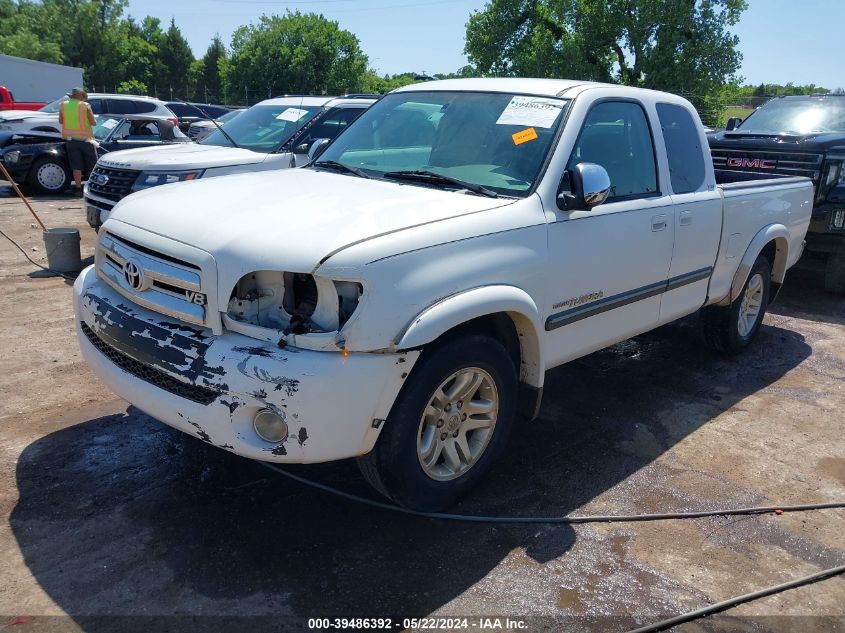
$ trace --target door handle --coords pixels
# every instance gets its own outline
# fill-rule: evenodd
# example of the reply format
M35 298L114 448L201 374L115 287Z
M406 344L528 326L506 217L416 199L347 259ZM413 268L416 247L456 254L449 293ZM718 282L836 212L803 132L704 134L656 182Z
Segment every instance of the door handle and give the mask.
M652 231L661 231L667 229L667 216L664 214L652 216Z
M692 211L687 210L680 212L679 217L679 224L682 226L688 226L692 224L693 218Z

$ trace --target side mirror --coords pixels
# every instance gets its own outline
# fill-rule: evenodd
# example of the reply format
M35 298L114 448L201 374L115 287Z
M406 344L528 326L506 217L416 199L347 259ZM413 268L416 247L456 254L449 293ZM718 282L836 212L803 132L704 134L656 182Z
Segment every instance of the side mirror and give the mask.
M605 202L611 191L611 184L609 176L605 168L598 164L585 162L578 164L573 168L565 172L560 184L557 196L557 207L562 210L588 210Z
M314 140L311 144L307 151L308 161L311 162L317 159L327 147L331 140L327 138L320 138Z
M731 131L739 127L743 120L742 118L736 117L732 117L727 120L726 125L726 131Z

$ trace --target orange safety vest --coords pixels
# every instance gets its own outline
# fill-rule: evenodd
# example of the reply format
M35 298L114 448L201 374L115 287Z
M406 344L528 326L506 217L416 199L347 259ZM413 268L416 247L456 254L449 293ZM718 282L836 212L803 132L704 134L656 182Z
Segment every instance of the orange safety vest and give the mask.
M86 102L75 99L69 99L61 104L63 114L62 129L62 136L68 139L89 139L94 137L93 130L88 117L88 113L90 110L90 105Z

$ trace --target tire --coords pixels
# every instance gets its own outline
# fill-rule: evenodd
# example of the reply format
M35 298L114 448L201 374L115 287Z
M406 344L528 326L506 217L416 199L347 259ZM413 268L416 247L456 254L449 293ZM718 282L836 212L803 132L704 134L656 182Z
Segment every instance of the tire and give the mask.
M66 163L58 159L50 157L43 157L35 161L30 170L28 179L33 189L39 193L52 195L61 193L67 189L71 182L71 173Z
M824 289L829 292L839 294L845 294L845 252L836 252L828 254L825 268Z
M731 355L739 354L753 341L759 330L769 301L771 284L771 269L768 260L761 256L756 260L738 297L728 307L708 306L702 310L701 316L704 339L708 346L721 353Z
M518 379L514 362L503 345L491 337L475 334L450 340L424 351L395 402L373 451L357 459L359 468L367 481L378 491L402 506L421 511L437 511L451 505L483 479L505 446L516 415ZM443 397L435 399L437 392Z

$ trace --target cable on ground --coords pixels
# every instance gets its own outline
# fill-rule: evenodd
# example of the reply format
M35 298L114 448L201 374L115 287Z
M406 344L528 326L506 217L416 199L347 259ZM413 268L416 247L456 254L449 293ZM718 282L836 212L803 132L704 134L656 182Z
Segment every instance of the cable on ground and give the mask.
M0 234L15 246L31 264L43 270L71 281L75 280L77 276L73 276L50 269L33 260L24 249L21 245L0 229Z
M801 586L817 582L845 573L845 565L841 565L790 581L726 600L692 611L648 625L630 631L627 633L651 633L664 630L674 626L729 609L740 604L748 602Z
M619 515L570 515L551 517L509 517L453 514L438 512L426 512L409 509L390 503L378 501L343 491L299 476L268 462L257 462L261 465L297 482L364 505L390 511L419 517L453 521L508 524L575 524L625 522L638 522L677 519L687 519L714 516L743 515L796 512L837 508L845 508L845 501L797 505L767 506L651 514Z

